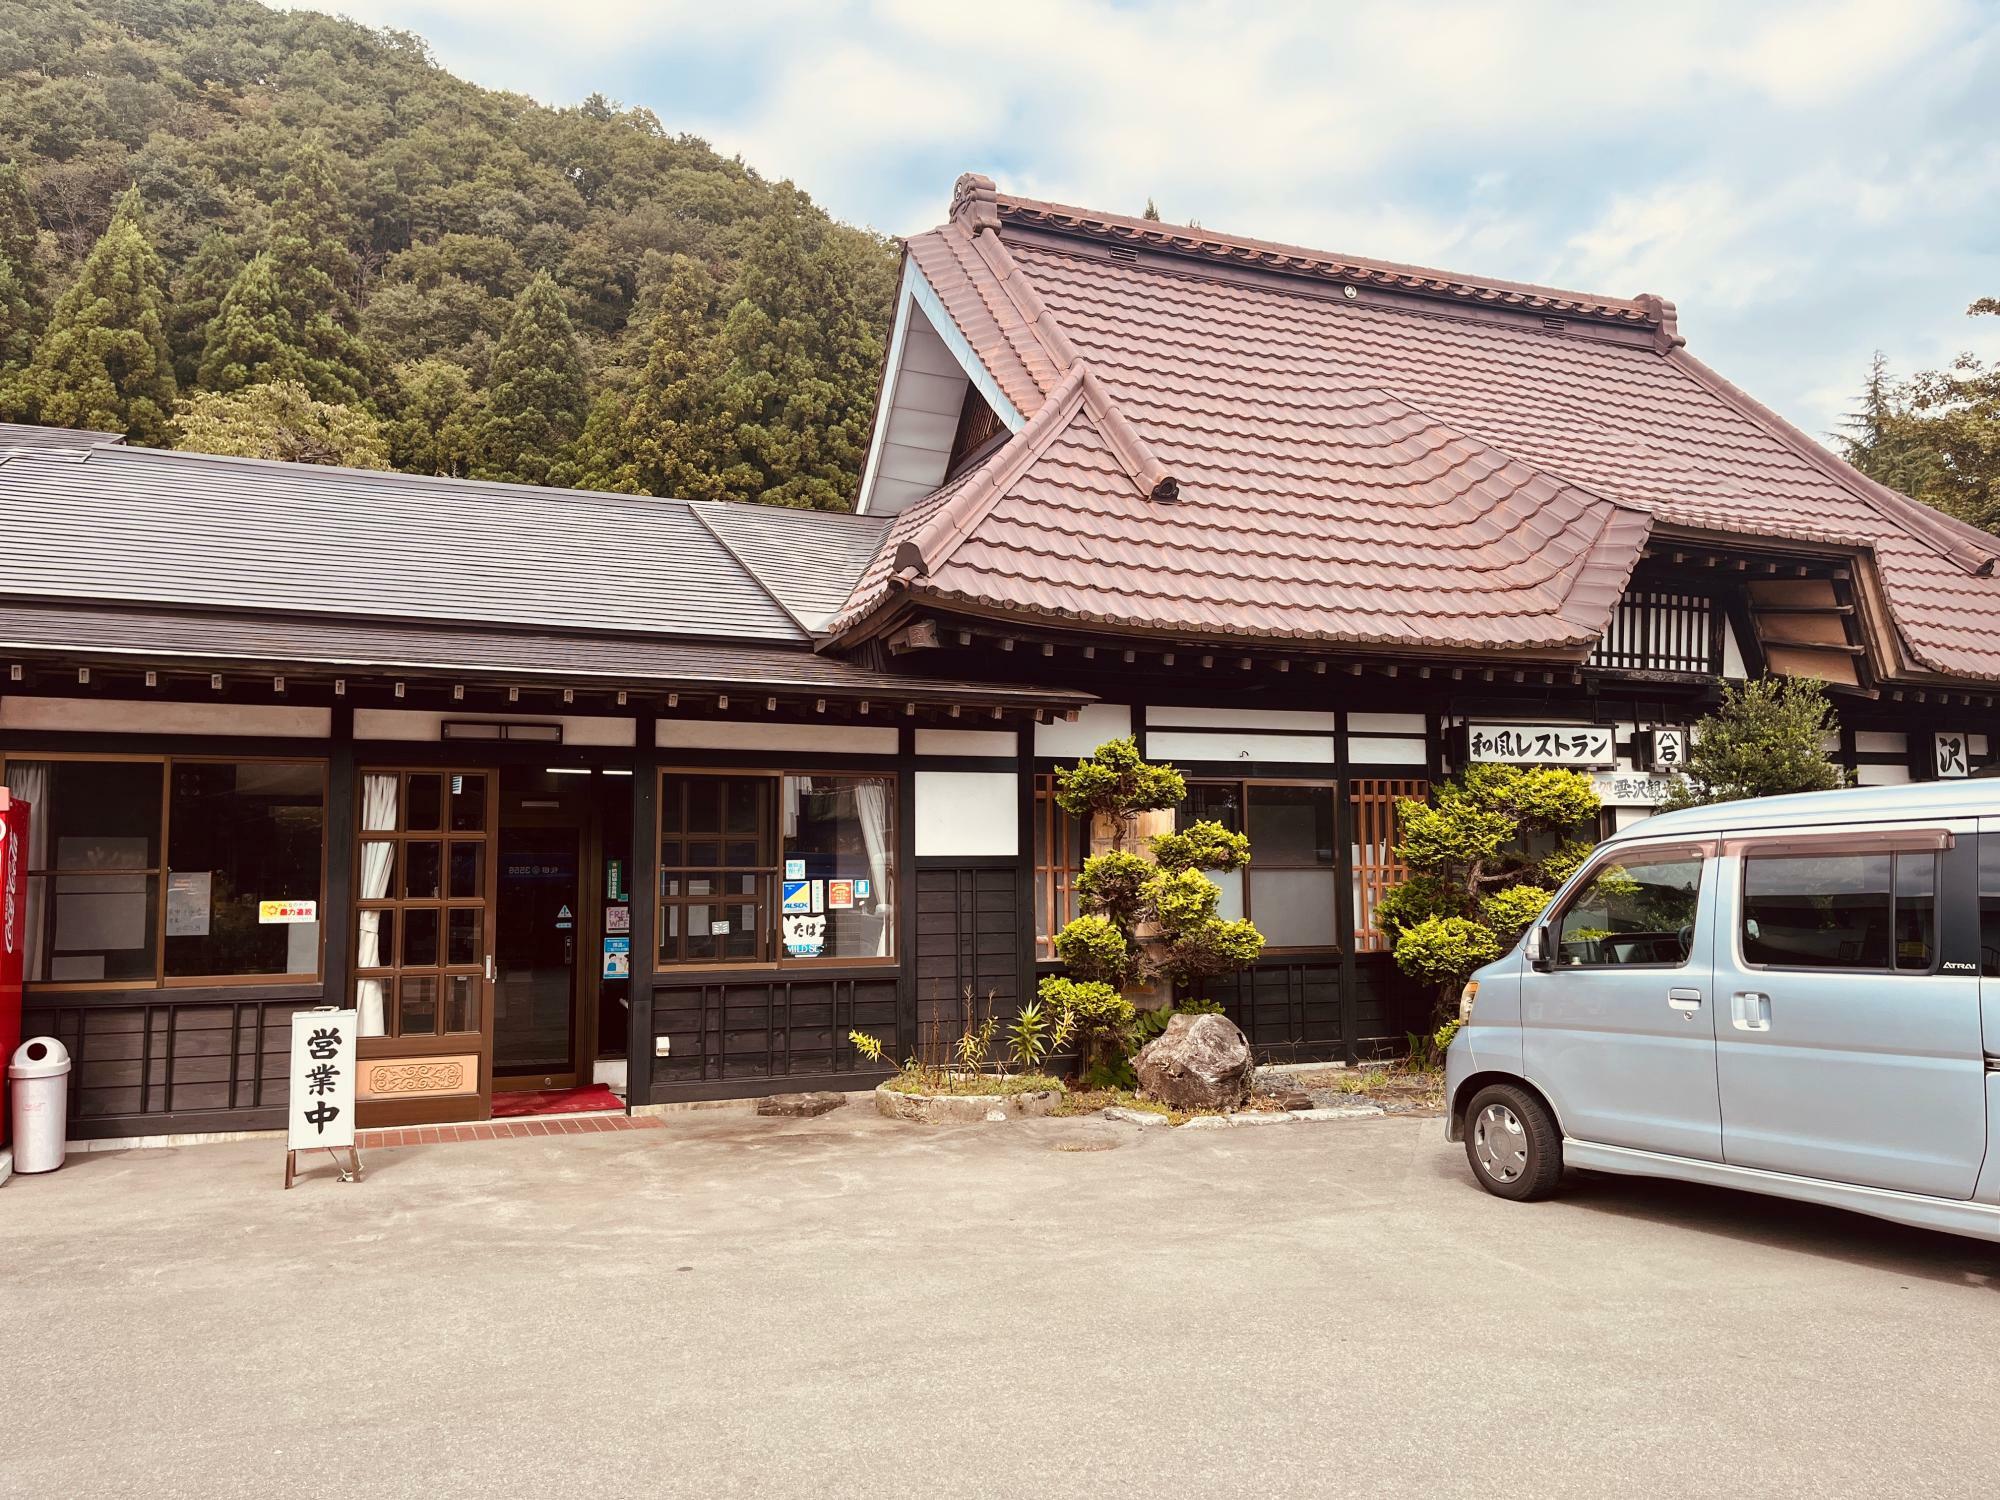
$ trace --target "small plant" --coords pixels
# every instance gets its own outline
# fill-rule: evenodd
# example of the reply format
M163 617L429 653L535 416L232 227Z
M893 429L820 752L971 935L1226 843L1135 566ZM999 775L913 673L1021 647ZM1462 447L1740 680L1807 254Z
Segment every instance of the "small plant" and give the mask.
M1697 722L1685 769L1662 806L1664 810L1763 796L1839 788L1848 784L1848 773L1827 755L1823 741L1839 727L1822 685L1811 680L1767 677L1723 686L1720 706Z
M1022 1007L1008 1033L1007 1052L1012 1063L1024 1071L1035 1071L1050 1056L1066 1045L1074 1029L1074 1016L1066 1010L1052 1013L1037 999Z

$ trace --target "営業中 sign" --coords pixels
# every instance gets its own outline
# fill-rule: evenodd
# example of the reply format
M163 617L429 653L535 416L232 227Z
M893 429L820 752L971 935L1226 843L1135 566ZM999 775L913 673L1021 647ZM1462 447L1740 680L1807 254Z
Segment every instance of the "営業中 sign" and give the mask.
M354 1140L357 1014L355 1010L297 1011L292 1022L287 1140L289 1150L350 1147Z

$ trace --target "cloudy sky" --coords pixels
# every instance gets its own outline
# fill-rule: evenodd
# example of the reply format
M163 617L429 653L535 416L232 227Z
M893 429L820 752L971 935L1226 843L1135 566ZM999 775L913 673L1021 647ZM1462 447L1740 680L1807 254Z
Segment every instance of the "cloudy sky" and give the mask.
M2000 293L2000 0L1677 0L1674 4L1414 3L1410 0L1012 0L976 6L940 0L310 0L316 7L425 35L443 65L476 81L562 104L596 91L653 109L669 128L699 134L770 176L790 176L839 217L904 234L939 221L958 172L981 169L1011 191L1134 213L1152 196L1166 218L1349 253L1616 294L1656 291L1678 301L1690 349L1818 434L1835 424L1878 348L1902 371L1943 363L1965 348L2000 356L2000 319L1963 316L1971 299Z

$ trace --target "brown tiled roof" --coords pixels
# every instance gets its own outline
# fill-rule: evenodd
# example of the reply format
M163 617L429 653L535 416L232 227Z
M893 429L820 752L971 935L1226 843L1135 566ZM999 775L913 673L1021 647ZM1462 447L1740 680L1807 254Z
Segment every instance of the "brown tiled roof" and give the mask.
M831 630L851 633L898 594L1139 631L1580 654L1601 631L1650 531L1659 526L1870 549L1907 652L1918 666L1951 675L2000 678L2000 580L1991 576L1998 543L1868 481L1685 353L1670 303L1658 297L1609 298L1361 260L1014 198L963 178L950 225L909 241L909 253L1029 424L977 470L900 517ZM1177 502L1148 498L1163 475ZM1134 474L1135 452L1158 472Z

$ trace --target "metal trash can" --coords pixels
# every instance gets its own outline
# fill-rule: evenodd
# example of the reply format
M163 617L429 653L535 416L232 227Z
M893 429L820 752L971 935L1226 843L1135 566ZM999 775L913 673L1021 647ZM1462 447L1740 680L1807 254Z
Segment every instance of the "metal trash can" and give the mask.
M14 1171L22 1174L52 1171L63 1166L66 1153L66 1094L71 1062L65 1047L53 1037L29 1038L14 1053L6 1074L11 1086L14 1160Z

